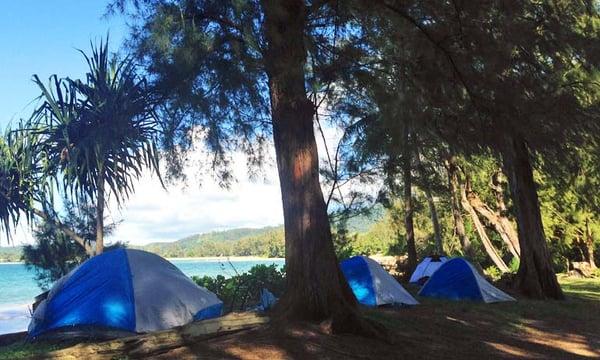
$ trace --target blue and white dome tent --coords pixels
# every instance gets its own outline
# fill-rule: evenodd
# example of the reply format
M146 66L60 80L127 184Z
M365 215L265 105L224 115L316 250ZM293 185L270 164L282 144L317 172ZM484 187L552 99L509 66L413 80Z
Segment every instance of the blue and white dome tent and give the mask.
M441 265L439 269L432 275L419 292L420 296L437 298L460 301L465 300L478 301L488 303L508 301L516 301L515 299L492 285L466 260L462 258L454 258Z
M409 281L411 283L419 283L422 279L431 277L439 268L444 262L448 261L448 258L444 256L429 256L425 258L418 264Z
M340 267L353 292L359 303L372 307L393 304L415 305L419 303L384 269L376 261L365 256L355 256L341 262Z
M160 256L145 251L129 249L120 249L107 252L89 259L56 282L47 296L35 310L28 330L29 336L33 338L56 329L73 329L79 326L86 328L93 327L139 333L166 329L198 320L219 317L222 312L222 302L216 295L204 288L198 286L175 266Z

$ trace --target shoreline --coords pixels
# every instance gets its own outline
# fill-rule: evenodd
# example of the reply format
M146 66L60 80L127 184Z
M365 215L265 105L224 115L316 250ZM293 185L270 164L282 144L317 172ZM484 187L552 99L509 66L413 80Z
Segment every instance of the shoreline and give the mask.
M213 261L226 261L228 260L233 262L238 261L267 261L272 260L281 261L286 259L284 258L272 258L256 256L215 256L211 257L165 257L168 261L174 260L178 261L183 260ZM4 262L0 261L0 265L9 265L26 264L22 261L14 262Z
M254 256L217 256L213 257L168 257L164 259L171 260L190 260L211 261L254 261L285 260L285 258L273 258Z

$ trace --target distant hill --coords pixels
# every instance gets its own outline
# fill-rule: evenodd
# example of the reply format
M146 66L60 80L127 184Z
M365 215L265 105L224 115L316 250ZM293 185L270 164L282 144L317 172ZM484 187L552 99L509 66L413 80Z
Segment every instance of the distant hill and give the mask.
M283 256L283 226L278 226L274 227L252 228L242 228L192 235L173 242L161 242L153 243L143 246L133 246L133 247L156 253L164 257L192 257L215 256L263 256L276 257Z
M0 247L0 263L5 262L16 262L21 261L22 250L22 246L12 246L8 247Z
M130 245L129 247L156 253L164 257L199 257L222 256L249 256L284 257L284 230L282 225L257 228L242 228L191 235L173 242L157 242L142 246ZM371 226L382 218L383 209L376 208L371 214L350 218L346 226L350 232L361 233L368 231ZM15 247L0 247L0 262L7 262L20 261L22 250L21 246Z

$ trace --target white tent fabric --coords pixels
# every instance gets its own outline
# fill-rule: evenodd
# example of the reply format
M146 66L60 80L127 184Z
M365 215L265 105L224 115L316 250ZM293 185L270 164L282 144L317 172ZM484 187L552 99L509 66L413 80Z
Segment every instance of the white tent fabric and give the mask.
M409 282L412 283L416 283L420 280L425 277L431 277L439 268L442 264L448 260L448 258L443 256L436 259L431 257L427 257L420 263L418 265L412 275Z
M384 269L374 259L366 258L367 263L373 279L373 286L375 290L377 305L394 304L416 305L420 303L406 290Z
M29 326L29 336L34 337L57 329L91 326L97 328L116 329L129 332L146 332L166 329L193 321L217 317L222 314L222 302L215 294L204 288L198 286L175 266L158 255L136 249L116 249L89 259L55 283L46 299L42 301L35 311Z
M396 304L415 305L419 304L417 300L396 281L381 265L371 258L364 256L359 256L349 259L351 262L345 264L357 263L361 263L357 260L362 260L368 269L370 284L367 285L367 289L370 286L374 292L375 304L377 306L392 304ZM342 269L347 268L347 266L342 265ZM349 279L352 288L352 280Z
M213 307L219 307L219 314L221 310L222 301L213 293L206 289L197 285L174 265L160 256L143 251L131 249L127 251L130 269L133 281L133 287L135 303L136 332L144 332L160 330L182 325L199 318L203 310Z
M482 298L485 303L490 303L510 301L516 301L516 299L504 292L500 290L491 284L477 271L473 265L469 263L474 275L480 290Z

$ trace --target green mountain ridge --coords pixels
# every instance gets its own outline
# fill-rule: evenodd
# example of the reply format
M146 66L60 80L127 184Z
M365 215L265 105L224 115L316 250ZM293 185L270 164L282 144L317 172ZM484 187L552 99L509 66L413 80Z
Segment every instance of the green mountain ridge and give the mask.
M247 256L284 257L284 229L282 225L257 228L237 228L190 235L172 242L155 242L144 245L129 245L130 248L139 249L155 253L164 257L201 257L224 256ZM365 233L377 222L381 220L384 212L381 208L377 208L371 214L354 217L349 219L346 226L351 233ZM15 262L21 260L22 246L11 246L7 247L0 247L0 262Z

